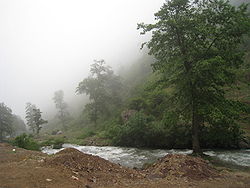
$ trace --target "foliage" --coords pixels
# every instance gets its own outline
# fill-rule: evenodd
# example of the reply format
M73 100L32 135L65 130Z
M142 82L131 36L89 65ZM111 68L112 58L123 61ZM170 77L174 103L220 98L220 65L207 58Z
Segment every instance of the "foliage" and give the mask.
M48 122L47 120L42 119L41 115L42 111L41 113L40 109L34 109L34 120L36 127L36 134L38 135L42 127L40 126Z
M138 147L178 149L184 149L192 147L191 131L191 127L180 117L174 112L168 112L164 114L164 116L161 121L156 121L152 116L148 116L141 112L136 112L129 120L129 121L123 124L119 123L119 121L110 122L109 126L105 127L105 137L112 140L112 144L122 146L134 147ZM222 149L239 148L239 142L243 140L242 132L236 124L233 125L229 124L221 124L223 125L204 126L200 133L201 135L201 143L204 147L209 148L220 148Z
M127 121L124 125L120 125L116 127L112 127L114 128L108 131L110 131L109 135L112 135L114 143L119 145L128 146L144 147L146 143L145 140L146 135L147 131L147 126L149 121L149 117L145 116L142 112L138 112L131 116L131 117L128 122Z
M80 136L78 136L78 139L83 139L94 136L95 135L96 135L95 131L87 129L86 128Z
M57 116L59 120L60 120L64 130L66 130L66 123L69 118L69 112L67 110L67 105L64 101L64 92L61 90L57 91L54 94L53 100L54 100L56 108L58 109L58 114Z
M32 132L34 135L35 133L35 128L34 113L34 109L36 109L36 106L30 103L27 103L25 109L26 114L25 118L27 122L27 124L29 128Z
M13 131L12 122L13 118L11 109L4 104L5 103L0 103L0 140L2 140L3 139L5 135L10 135Z
M40 150L40 148L39 144L35 141L33 139L31 135L28 135L24 133L24 134L21 135L16 137L13 142L13 145L18 146L18 147L30 150Z
M47 140L42 142L42 143L39 144L42 146L52 146L53 149L59 149L63 147L61 146L65 143L65 139L62 137L58 137L60 138L51 138Z
M138 24L139 28L143 29L142 34L153 31L151 40L146 44L150 50L150 54L153 54L157 60L153 65L153 69L163 73L163 87L175 87L175 92L172 98L178 108L178 113L185 117L186 121L190 121L192 126L193 150L196 153L200 153L199 133L202 126L207 123L214 126L216 121L226 121L233 124L236 119L236 115L231 117L226 114L228 108L235 112L233 103L225 98L223 87L231 85L235 79L235 70L242 64L244 53L237 48L242 41L244 35L250 32L250 20L247 14L247 5L242 5L237 8L233 7L227 2L223 0L199 0L195 1L185 0L173 0L165 3L162 7L160 11L155 14L157 22L154 24Z
M42 127L40 126L46 123L48 123L49 122L43 119L42 118L40 109L36 108L36 106L30 103L27 103L26 108L26 117L25 117L27 121L27 125L29 126L33 133L34 134L38 135Z
M224 124L220 125L215 125L208 127L204 127L201 133L202 137L201 138L202 145L207 148L225 148L229 149L230 148L239 148L239 144L242 140L243 142L243 133L239 126L240 125L234 124L233 125L227 124Z
M117 107L121 105L121 99L120 95L121 89L121 84L120 77L114 74L113 70L108 66L106 66L104 60L96 61L91 66L91 76L85 79L81 82L79 84L76 91L79 94L84 94L88 95L91 102L85 106L85 110L89 113L90 120L96 124L99 117L104 115L109 116L111 112L111 107L113 106Z
M131 109L139 111L147 108L147 106L146 102L143 98L139 97L135 98L130 99L128 107L130 108L128 109Z
M136 113L124 124L112 124L107 130L106 136L111 139L115 145L126 146L139 147L162 148L188 148L190 145L190 137L183 136L190 134L190 132L187 126L178 125L170 123L165 123L168 121L155 121L153 117L145 115L142 111Z

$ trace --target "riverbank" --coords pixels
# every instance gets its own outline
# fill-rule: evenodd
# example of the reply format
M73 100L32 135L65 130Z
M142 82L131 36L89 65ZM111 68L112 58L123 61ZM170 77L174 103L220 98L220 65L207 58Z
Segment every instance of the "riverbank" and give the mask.
M144 170L127 168L117 164L112 163L99 157L86 154L74 149L67 149L62 151L55 155L49 156L43 153L34 151L29 151L24 149L18 148L2 143L0 146L0 187L9 188L20 188L25 187L29 188L38 187L58 188L93 187L113 188L121 187L152 188L157 187L161 188L180 187L224 187L241 188L250 186L250 173L237 170L231 170L227 168L221 168L215 167L206 161L199 158L181 155L169 155L163 158Z

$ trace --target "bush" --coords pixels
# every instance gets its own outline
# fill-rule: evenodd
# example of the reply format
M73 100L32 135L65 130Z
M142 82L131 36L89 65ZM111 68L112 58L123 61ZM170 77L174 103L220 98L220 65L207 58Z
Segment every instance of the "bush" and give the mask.
M21 135L16 137L13 142L13 145L18 146L18 147L30 150L35 150L39 151L40 149L40 148L39 144L35 141L33 139L31 135L28 135L24 133L24 134Z
M107 129L106 133L107 137L111 139L114 145L127 146L143 147L144 145L144 141L143 137L145 136L144 133L145 133L144 128L146 125L147 121L146 117L143 113L139 112L136 112L136 113L132 115L128 121L124 124L111 124Z
M204 127L201 133L202 134L201 138L201 143L202 147L209 148L213 148L228 149L235 148L233 149L239 148L239 143L244 140L243 133L243 132L237 124L229 124L225 122L224 123L217 125L213 125L206 127Z
M172 112L166 112L162 120L158 121L142 112L137 112L124 124L122 124L117 122L112 124L106 128L106 134L107 138L111 139L114 145L134 147L147 147L152 148L177 149L192 148L192 144L191 125L186 123L176 113ZM218 124L203 127L200 133L200 140L202 148L238 148L240 142L243 138L242 133L239 126L228 122L221 122Z
M87 130L87 129L78 137L76 138L80 139L84 139L88 137L91 137L97 134L92 130Z
M62 146L65 142L64 138L60 137L61 138L50 138L50 139L45 141L40 144L42 146L52 146L53 149L58 149L62 148Z
M129 102L129 109L132 109L138 111L145 109L147 106L147 105L144 99L143 98L139 98L140 97L136 98L132 98Z

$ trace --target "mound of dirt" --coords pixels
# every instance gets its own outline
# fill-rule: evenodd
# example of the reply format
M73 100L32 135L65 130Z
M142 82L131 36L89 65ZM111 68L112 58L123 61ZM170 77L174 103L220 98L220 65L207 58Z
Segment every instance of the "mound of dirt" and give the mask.
M73 175L77 178L82 178L87 179L91 183L107 183L107 184L111 182L116 183L120 183L116 181L121 178L131 180L140 179L145 177L145 175L133 169L126 168L121 166L117 164L112 163L102 158L88 154L83 153L75 149L71 148L67 148L59 152L53 156L46 159L45 163L50 166L56 167L60 167L65 168L72 171Z
M221 171L221 178L210 179L218 173L202 159L187 156L177 155L170 155L163 158L145 171L129 169L107 161L98 157L81 153L80 151L73 149L66 149L55 155L49 156L45 154L14 147L10 145L0 143L0 187L17 188L23 187L28 188L40 187L53 188L129 188L168 188L177 187L184 188L188 187L203 188L216 188L233 187L242 188L249 187L250 183L250 177L249 173ZM190 180L186 177L200 179L203 181ZM161 176L164 178L153 178L157 176Z
M164 178L168 176L182 177L186 177L190 179L197 180L212 178L220 176L216 169L212 167L209 163L201 158L178 154L170 154L160 159L155 163L147 168L146 170L148 173L148 177L151 178Z

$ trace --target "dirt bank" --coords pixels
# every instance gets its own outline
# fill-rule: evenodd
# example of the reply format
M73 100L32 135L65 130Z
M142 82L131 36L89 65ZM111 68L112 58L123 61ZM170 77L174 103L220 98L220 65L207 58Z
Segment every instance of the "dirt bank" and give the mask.
M0 143L0 188L79 188L83 187L88 188L92 187L115 188L119 187L146 188L194 187L208 188L216 187L241 188L250 187L250 174L243 172L231 172L226 169L216 169L207 162L199 158L181 155L169 155L159 160L154 164L145 170L137 170L123 167L119 165L110 162L99 157L82 153L74 149L66 149L55 155L49 156L40 152L30 151L14 147L7 144Z

